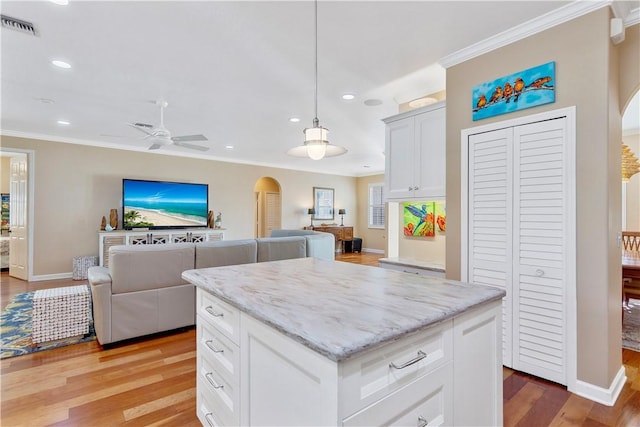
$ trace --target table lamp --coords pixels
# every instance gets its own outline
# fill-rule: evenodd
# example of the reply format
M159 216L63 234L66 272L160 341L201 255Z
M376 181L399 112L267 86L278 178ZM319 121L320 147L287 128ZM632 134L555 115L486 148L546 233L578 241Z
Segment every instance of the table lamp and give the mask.
M310 214L310 227L313 228L313 215L315 214L315 210L313 208L309 208L308 211L309 216Z
M346 210L344 209L339 209L338 214L341 215L341 224L339 225L344 226L343 221L344 215L346 214Z

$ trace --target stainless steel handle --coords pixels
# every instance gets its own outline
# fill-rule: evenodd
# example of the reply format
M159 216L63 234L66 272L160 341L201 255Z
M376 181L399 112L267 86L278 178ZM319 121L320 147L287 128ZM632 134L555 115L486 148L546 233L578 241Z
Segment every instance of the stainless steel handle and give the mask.
M420 427L427 427L429 423L424 417L420 416L418 416L418 422L417 426Z
M536 276L540 277L544 276L544 271L541 269L536 269L535 273L536 275Z
M205 413L205 418L210 426L213 427L215 427L213 421L210 420L209 417L213 418L212 417L212 413L207 413L206 415Z
M402 369L412 365L427 357L427 354L420 350L417 353L417 357L406 362L399 366L392 362L389 365L390 368L398 369Z
M215 389L221 389L225 387L222 385L217 384L217 383L213 378L212 372L208 372L205 376L210 383L213 387Z
M213 351L215 353L223 353L224 351L225 350L220 350L216 349L213 345L213 340L206 340L205 343L209 349Z
M207 306L205 309L208 313L215 317L223 317L224 315L224 313L215 313L213 310L212 306Z

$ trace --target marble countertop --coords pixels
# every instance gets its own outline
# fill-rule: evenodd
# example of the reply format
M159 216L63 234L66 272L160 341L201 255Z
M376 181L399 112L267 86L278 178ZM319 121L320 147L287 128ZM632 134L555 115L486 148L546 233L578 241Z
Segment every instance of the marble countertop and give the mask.
M184 279L334 361L341 361L379 345L397 340L462 313L469 309L487 302L501 299L506 294L503 290L433 277L421 276L370 266L311 258L301 258L281 261L191 270L182 273Z
M436 262L432 262L413 259L392 257L393 258L383 258L379 259L379 262L384 263L416 268L429 270L441 272L445 272L445 266Z

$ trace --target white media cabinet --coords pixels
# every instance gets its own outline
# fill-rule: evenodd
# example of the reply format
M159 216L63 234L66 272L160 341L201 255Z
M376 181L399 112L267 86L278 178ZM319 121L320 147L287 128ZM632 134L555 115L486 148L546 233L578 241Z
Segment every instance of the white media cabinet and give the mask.
M110 246L123 245L135 245L172 243L199 242L222 240L224 236L224 231L219 229L195 228L193 229L142 230L103 231L99 232L99 265L107 268L109 259L108 255Z

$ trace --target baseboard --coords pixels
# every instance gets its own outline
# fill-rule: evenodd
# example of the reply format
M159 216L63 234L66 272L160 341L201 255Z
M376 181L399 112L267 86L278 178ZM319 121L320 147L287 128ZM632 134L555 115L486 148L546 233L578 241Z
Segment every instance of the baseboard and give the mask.
M625 369L622 365L621 367L609 388L605 389L579 380L576 381L575 389L569 391L593 401L609 406L613 406L615 403L626 381Z
M70 271L69 273L59 273L55 274L39 275L34 276L29 279L29 281L34 281L34 282L38 281L55 280L64 279L68 279L73 277L73 275Z
M384 254L384 250L376 249L364 248L363 247L362 252L373 253L380 254Z

